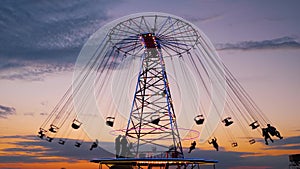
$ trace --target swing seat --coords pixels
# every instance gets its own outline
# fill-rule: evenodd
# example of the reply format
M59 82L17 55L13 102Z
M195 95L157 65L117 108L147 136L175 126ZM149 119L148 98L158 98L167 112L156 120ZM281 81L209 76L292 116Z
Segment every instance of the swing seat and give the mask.
M231 145L233 146L231 147L237 147L238 145L238 143L237 142L233 142Z
M106 120L106 125L111 126L109 127L113 127L114 123L115 117L107 117Z
M49 131L53 133L57 133L57 130L60 129L56 126L52 124L51 123Z
M40 131L38 133L38 137L42 139L44 138L45 134L44 132L46 132L44 129L40 128Z
M250 139L249 142L250 144L254 144L256 141L254 139Z
M60 139L58 143L62 145L66 144L65 143L65 140Z
M231 117L229 117L225 118L222 122L226 125L224 126L229 126L234 123L232 122L234 121L230 121Z
M73 129L79 129L82 123L76 119L74 119L71 126Z
M256 122L258 121L255 121L248 126L251 126L253 130L254 129L255 129L259 127L260 125Z
M52 142L53 138L51 137L47 137L47 141L50 142Z
M226 121L225 124L225 126L229 126L234 122L232 121Z
M75 147L80 147L82 143L78 142L76 142L75 145Z
M204 118L202 114L201 115L197 115L194 119L194 120L198 126L199 125L200 125L204 123Z
M38 133L41 134L43 134L48 131L42 128L40 128Z
M152 116L151 117L151 123L158 125L160 120L160 119L159 115L154 115Z

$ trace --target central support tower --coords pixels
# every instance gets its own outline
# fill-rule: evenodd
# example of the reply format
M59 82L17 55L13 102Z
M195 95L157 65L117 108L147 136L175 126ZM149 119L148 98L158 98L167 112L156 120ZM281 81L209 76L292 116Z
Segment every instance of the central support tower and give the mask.
M129 119L126 131L126 136L132 144L130 148L130 155L127 157L143 157L184 158L183 154L181 141L176 121L176 117L170 90L170 86L168 81L165 64L162 55L160 44L160 40L156 37L154 33L144 33L139 35L139 39L144 47L144 53L142 57L140 70L137 82L133 101Z

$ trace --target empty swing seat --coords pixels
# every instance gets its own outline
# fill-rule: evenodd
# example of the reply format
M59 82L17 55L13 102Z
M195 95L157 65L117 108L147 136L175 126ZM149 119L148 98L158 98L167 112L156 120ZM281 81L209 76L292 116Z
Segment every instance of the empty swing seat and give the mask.
M113 127L114 123L115 117L107 117L106 120L106 124L111 127Z
M232 145L232 147L237 147L238 145L238 143L237 142L233 142Z
M47 137L47 141L50 142L52 142L53 139L55 139L51 137Z
M72 126L73 129L79 129L82 123L76 119L74 119L71 126Z
M248 126L251 126L253 130L254 129L255 129L259 127L260 125L256 122L258 121L255 121Z
M82 143L78 142L76 142L75 145L75 147L80 147Z
M204 123L204 119L203 115L198 115L194 118L194 122L195 121L197 125L200 125Z
M154 115L152 116L151 117L151 123L158 125L160 120L160 119L159 115Z
M254 139L250 139L249 142L250 144L254 144L256 141Z
M225 118L222 122L226 125L224 126L230 126L233 122L234 121L230 121L231 117L229 117Z
M65 143L65 140L60 139L58 143L62 145L66 144Z
M52 124L51 123L49 131L55 133L56 133L59 128L56 126Z

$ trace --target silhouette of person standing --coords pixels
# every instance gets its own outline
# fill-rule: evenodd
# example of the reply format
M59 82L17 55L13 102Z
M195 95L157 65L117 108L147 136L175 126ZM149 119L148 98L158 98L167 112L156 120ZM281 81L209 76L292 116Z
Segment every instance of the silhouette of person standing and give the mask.
M267 144L268 146L268 142L267 139L270 139L272 143L273 141L268 132L268 129L266 128L262 128L262 134L264 138L266 146Z
M122 148L121 149L121 153L122 154L119 156L123 158L127 156L128 147L127 146L128 142L125 136L122 136L121 143Z
M116 154L116 158L119 158L120 156L121 142L121 135L119 135L115 140L115 146Z
M189 147L189 152L187 153L191 153L191 151L195 149L196 143L194 140L191 144L190 149Z
M218 149L219 147L217 143L217 139L214 137L215 138L210 141L212 142L208 141L209 144L213 144L213 146L216 150L216 151L220 150Z

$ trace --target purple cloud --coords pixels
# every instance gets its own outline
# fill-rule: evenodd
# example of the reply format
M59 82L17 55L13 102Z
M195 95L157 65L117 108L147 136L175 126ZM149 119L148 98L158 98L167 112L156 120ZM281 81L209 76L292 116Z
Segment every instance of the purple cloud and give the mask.
M4 119L11 115L15 115L16 113L16 109L13 107L9 107L1 105L0 106L0 120L1 118Z
M39 157L57 157L66 158L70 161L75 162L79 160L84 160L88 161L93 158L110 157L115 156L110 153L99 147L91 152L89 149L92 143L93 142L83 142L82 146L78 148L74 146L74 143L79 140L68 139L64 145L58 144L59 138L54 139L51 143L40 139L36 136L32 135L26 135L24 136L20 135L15 136L0 136L0 138L19 140L12 142L7 142L4 144L12 144L16 146L14 147L4 148L0 151L7 152L0 156L0 161L4 163L13 163L22 162L26 163L37 162L61 162L60 158L49 159L41 158ZM20 152L26 152L26 155L24 155Z
M19 140L20 141L9 142L17 147L5 148L1 151L7 152L2 156L0 156L0 161L4 163L5 162L23 162L27 163L34 162L57 162L62 160L58 159L45 159L39 158L44 156L51 157L60 157L69 159L71 161L75 162L78 160L86 160L88 161L93 158L108 158L114 156L110 153L109 153L100 147L92 151L89 150L89 146L93 143L91 142L86 142L79 148L75 147L73 143L77 140L68 139L65 145L61 145L57 143L58 139L54 140L50 143L44 140L40 140L40 139L33 135L29 135L23 136L20 135L16 136L1 136L0 138ZM189 154L185 152L186 158L196 158L194 157L201 158L218 160L217 167L218 168L228 169L245 168L265 169L269 168L276 169L280 169L285 168L288 164L288 159L287 155L271 156L255 156L256 152L243 152L225 151L223 150L219 151L203 150L198 148ZM293 143L297 140L299 141L300 136L283 139L283 141L277 144ZM26 155L14 155L17 154L22 154L19 152L27 152ZM273 149L277 149L277 147L269 146ZM245 157L245 155L249 155L251 154L253 155Z
M289 48L295 48L299 49L300 47L300 43L297 39L290 37L280 37L282 38L270 39L272 40L254 41L246 41L235 43L216 44L216 48L219 50L246 50L265 49L270 49Z
M40 1L34 2L23 0L19 1L2 1L0 9L0 79L13 80L18 80L41 81L48 75L52 73L72 70L73 65L82 46L92 33L93 33L105 23L112 18L108 13L109 9L120 1L89 0L91 1L81 0L77 0L65 2L63 1Z

